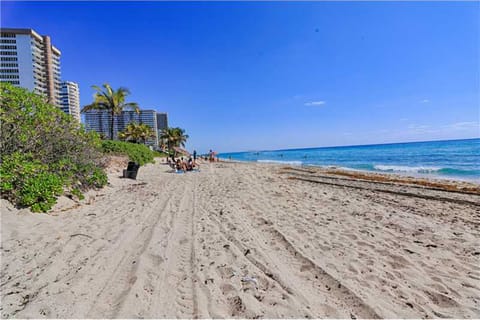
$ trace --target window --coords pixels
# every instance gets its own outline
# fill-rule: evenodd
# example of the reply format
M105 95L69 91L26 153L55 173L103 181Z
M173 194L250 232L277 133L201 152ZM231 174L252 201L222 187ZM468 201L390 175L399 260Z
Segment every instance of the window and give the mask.
M9 84L16 85L20 85L20 82L17 80L1 80L0 78L0 82L11 83Z
M19 79L19 75L12 75L0 74L0 79Z
M20 71L17 69L0 69L0 73L17 73Z
M0 67L14 67L18 68L18 64L16 63L2 63L1 62Z

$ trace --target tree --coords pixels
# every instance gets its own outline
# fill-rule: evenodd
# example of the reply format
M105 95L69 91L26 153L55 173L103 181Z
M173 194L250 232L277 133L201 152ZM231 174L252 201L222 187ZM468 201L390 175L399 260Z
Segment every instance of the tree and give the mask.
M116 90L112 89L108 83L103 84L103 89L97 86L92 86L96 91L94 95L94 101L90 104L87 105L82 108L82 113L92 110L105 110L109 111L111 116L110 131L110 139L114 140L114 124L115 116L120 114L125 109L129 109L133 110L139 114L139 107L137 103L133 102L125 102L126 98L130 93L127 88L121 87Z
M174 128L170 127L165 129L164 129L161 134L160 139L161 143L166 147L169 153L173 153L175 156L175 152L174 147L180 147L180 146L184 147L186 142L189 137L186 133L185 135L185 130L178 127Z
M139 141L143 141L144 145L145 144L147 139L153 137L155 137L155 133L151 127L145 124L138 124L133 122L128 124L124 131L119 133L119 137L123 140L130 140L136 143Z

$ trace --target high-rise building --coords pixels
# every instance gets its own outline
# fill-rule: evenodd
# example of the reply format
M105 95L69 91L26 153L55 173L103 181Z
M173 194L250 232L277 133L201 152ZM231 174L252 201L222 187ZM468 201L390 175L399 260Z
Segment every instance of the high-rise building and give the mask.
M84 112L84 121L85 127L87 131L94 131L101 135L104 138L111 139L110 135L111 133L110 129L111 123L111 115L109 111L103 110L92 110ZM114 119L114 137L116 137L119 131L117 128L117 123L118 115Z
M61 83L60 96L61 110L67 114L72 115L80 123L80 100L78 84L74 82L65 81Z
M42 36L31 29L22 29L0 28L0 57L1 61L0 72L0 82L8 82L17 86L26 88L36 93L45 95L50 103L60 106L60 58L61 52L51 44L50 36Z
M167 113L157 113L156 117L157 119L157 127L158 131L161 131L167 128L168 128L168 122Z
M168 128L168 122L167 113L158 113L156 114L157 124L157 135L159 139L160 139L162 132L164 129Z
M158 144L157 114L155 110L140 110L139 114L134 111L124 111L120 114L114 117L114 137L116 138L119 132L124 131L128 124L134 122L134 123L143 124L150 126L155 134L154 138L151 138L146 141L146 144L154 147L158 147ZM109 111L105 110L91 110L84 113L85 117L85 126L87 131L95 131L106 138L110 138L111 132L110 133L111 123L111 115Z

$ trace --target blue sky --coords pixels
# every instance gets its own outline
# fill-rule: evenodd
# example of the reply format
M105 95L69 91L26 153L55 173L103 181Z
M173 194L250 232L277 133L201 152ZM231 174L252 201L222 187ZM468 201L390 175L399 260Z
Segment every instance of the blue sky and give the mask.
M191 137L186 147L204 152L211 148L220 152L448 139L479 137L480 69L480 4L476 2L392 2L245 2L241 3L199 2L194 3L138 2L1 2L1 23L3 27L31 28L42 34L50 35L54 45L62 51L62 79L79 82L82 105L91 102L93 92L90 85L108 82L114 87L125 86L131 90L130 100L139 103L142 108L168 112L170 125L183 127Z

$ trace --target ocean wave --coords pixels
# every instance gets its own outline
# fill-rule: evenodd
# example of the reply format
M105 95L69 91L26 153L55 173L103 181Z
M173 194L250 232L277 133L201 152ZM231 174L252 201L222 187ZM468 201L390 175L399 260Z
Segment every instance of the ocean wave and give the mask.
M302 161L290 161L272 160L257 160L257 162L264 163L275 163L279 164L296 165L302 165Z
M433 173L438 172L444 168L434 167L418 166L412 167L408 166L388 165L374 165L374 169L379 171L394 172L402 172L423 173Z
M440 167L418 166L408 166L386 165L373 165L374 170L388 172L404 172L411 173L430 174L434 174L444 176L463 176L480 177L480 170L472 170L458 169L446 167Z

